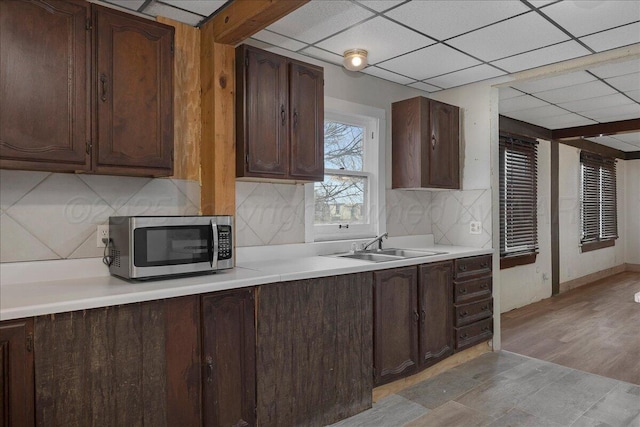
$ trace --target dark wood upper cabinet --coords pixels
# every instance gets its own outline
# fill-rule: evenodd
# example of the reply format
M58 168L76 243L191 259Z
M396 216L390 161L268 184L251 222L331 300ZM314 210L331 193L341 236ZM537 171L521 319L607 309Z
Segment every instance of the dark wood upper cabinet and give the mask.
M419 316L417 301L417 270L415 266L374 272L374 384L379 385L384 384L416 372L419 364L418 333Z
M33 344L33 319L10 321L0 323L0 427L27 426L35 426L34 411L34 367Z
M90 7L89 3L58 1L4 1L0 2L0 113L0 167L30 169L41 169L55 171L90 170L90 153L87 148L91 140L89 83L91 32L86 30Z
M2 0L0 4L0 85L2 92L0 99L0 167L61 172L86 172L140 176L170 176L173 171L173 27L85 2L66 0Z
M439 188L460 189L459 142L459 107L422 97L416 97L392 104L392 188Z
M94 23L96 30L96 63L94 77L97 113L96 130L98 149L94 161L95 172L126 172L139 170L139 174L157 176L172 175L173 129L173 55L172 48L174 29L169 26L106 8L94 6Z
M315 181L322 181L324 177L324 152L323 69L242 44L236 50L236 142L237 156L236 173L237 177Z
M420 361L421 367L427 367L453 354L453 333L452 312L453 302L452 279L452 262L442 262L441 263L427 264L419 266L419 288L420 326L419 341Z
M205 426L256 426L255 411L256 402L255 351L255 326L253 288L217 293L202 297L203 365L203 417Z

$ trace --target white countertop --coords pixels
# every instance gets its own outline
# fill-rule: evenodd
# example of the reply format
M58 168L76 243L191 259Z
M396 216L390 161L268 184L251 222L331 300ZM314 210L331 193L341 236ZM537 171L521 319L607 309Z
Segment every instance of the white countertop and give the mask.
M96 268L97 259L74 261L45 261L38 263L15 263L20 265L3 265L0 274L0 321L49 314L198 294L285 281L297 280L385 269L440 261L463 257L494 253L492 249L487 249L437 245L420 248L447 253L436 255L375 263L331 256L311 256L274 260L239 262L236 268L208 275L138 282L128 282L105 274L106 268L101 268L98 276L80 277L84 274L77 270ZM28 272L42 268L47 274ZM60 277L67 270L68 276ZM41 277L37 281L32 277Z

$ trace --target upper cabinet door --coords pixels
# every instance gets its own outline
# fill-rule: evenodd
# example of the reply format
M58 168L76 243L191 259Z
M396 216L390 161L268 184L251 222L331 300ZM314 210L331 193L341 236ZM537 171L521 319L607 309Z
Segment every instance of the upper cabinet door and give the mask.
M98 155L94 162L94 169L99 172L118 172L118 169L131 171L138 167L141 175L172 175L173 125L173 55L172 48L174 28L102 7L94 6L96 31L96 64L94 76L95 100L97 107L97 121Z
M431 131L429 144L430 148L429 167L429 184L432 186L446 188L459 188L459 108L454 106L431 100L430 103L430 125Z
M89 3L59 1L0 1L0 123L0 167L64 171L89 170L90 157L86 150L90 139L88 83L88 72L90 53L90 33L88 29Z
M288 81L286 60L280 56L257 49L252 49L245 46L244 55L244 82L238 80L239 86L244 83L243 87L239 92L244 91L244 111L238 115L239 122L237 127L240 137L244 136L244 142L239 138L239 162L244 161L245 168L238 168L238 176L273 177L285 178L287 171L287 143L289 122L287 88ZM243 101L238 99L239 104Z
M322 181L324 177L324 137L323 133L324 125L324 90L323 69L291 61L290 66L290 149L289 172L291 177L298 179Z

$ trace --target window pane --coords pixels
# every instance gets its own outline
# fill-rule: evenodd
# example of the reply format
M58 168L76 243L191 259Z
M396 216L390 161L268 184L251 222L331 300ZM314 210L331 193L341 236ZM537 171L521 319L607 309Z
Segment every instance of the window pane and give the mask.
M367 178L358 176L336 175L325 175L325 181L315 183L314 189L315 195L315 224L361 224L366 223L366 200L365 191L367 187Z
M325 160L325 168L332 169L339 169L355 171L363 171L363 137L364 129L361 127L337 122L325 121L324 130Z

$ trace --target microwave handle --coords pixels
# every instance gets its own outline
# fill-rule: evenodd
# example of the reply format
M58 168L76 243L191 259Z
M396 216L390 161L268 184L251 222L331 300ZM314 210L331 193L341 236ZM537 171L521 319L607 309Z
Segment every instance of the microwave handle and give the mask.
M218 238L218 229L217 224L212 221L210 222L211 226L213 239L212 247L209 253L211 254L210 259L211 268L213 269L217 266L218 254L218 245L219 247Z

